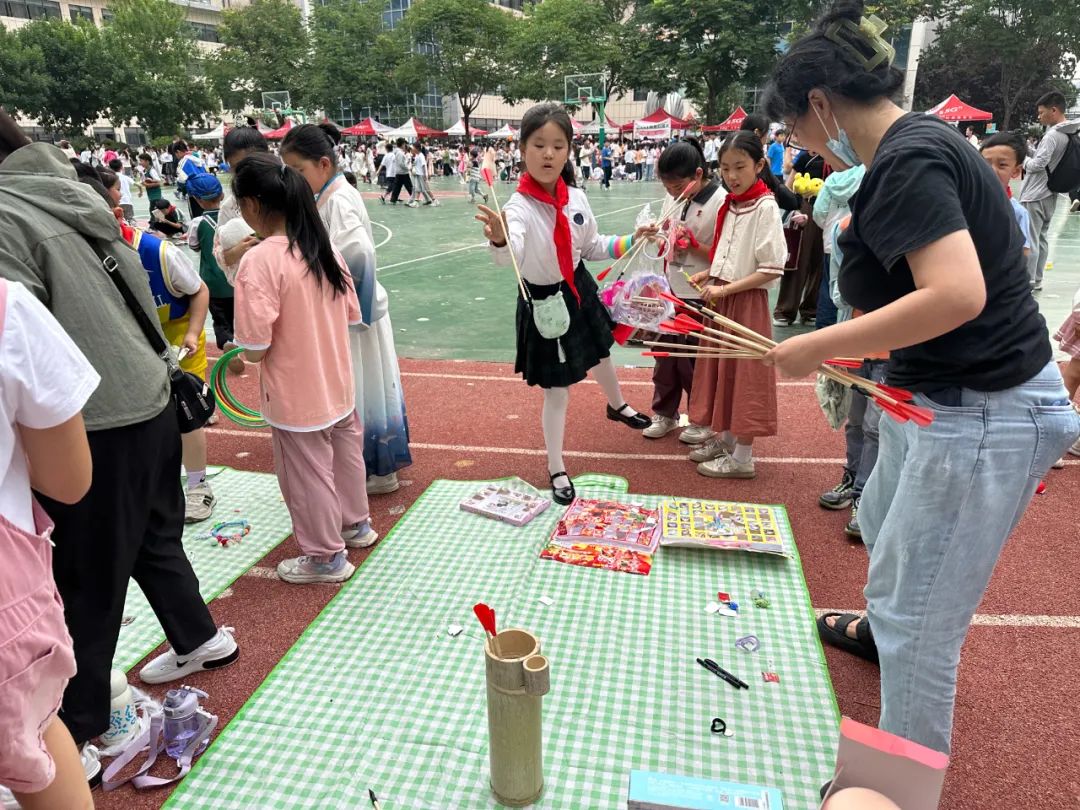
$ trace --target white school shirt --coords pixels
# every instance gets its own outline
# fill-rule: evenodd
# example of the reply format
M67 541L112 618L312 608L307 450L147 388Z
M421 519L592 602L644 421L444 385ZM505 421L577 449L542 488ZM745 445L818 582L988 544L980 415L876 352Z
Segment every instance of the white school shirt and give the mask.
M413 159L414 172L417 177L422 178L426 177L428 168L427 163L427 157L421 152L414 156Z
M384 154L381 161L381 166L385 171L385 178L390 179L396 176L394 153L392 151Z
M697 195L688 202L678 206L672 218L690 231L701 245L711 247L714 239L717 212L728 194L719 183L711 183L707 188L715 187L715 190L707 200L702 201L703 194ZM709 261L687 252L683 257L684 265L677 266L668 265L668 276L673 294L681 298L700 298L700 293L695 290L683 273L690 275L709 269ZM661 208L669 208L674 205L674 199L669 193L665 198Z
M780 211L773 196L769 194L738 207L731 206L723 224L709 272L712 278L733 282L749 276L758 271L772 274L776 277L764 286L765 290L776 286L783 273L787 257L787 246L783 231Z
M705 142L703 149L704 156L707 161L715 161L717 158L717 144L714 139L710 139Z
M6 305L0 315L0 514L20 529L31 533L35 530L29 472L17 425L38 429L57 427L78 414L100 382L100 378L90 363L48 310L21 283L0 280L7 288Z
M513 249L522 276L531 283L537 285L552 285L563 281L559 266L553 238L556 216L554 207L531 197L515 192L503 207L509 232L507 245L500 247L490 246L495 264L502 266L511 266L509 250ZM572 259L575 269L580 260L596 261L609 259L608 245L612 237L599 235L596 221L585 193L578 188L569 188L569 202L564 209L569 221L572 239Z
M131 190L133 182L131 178L125 174L121 173L117 175L121 188L120 205L133 205L133 200L131 194Z

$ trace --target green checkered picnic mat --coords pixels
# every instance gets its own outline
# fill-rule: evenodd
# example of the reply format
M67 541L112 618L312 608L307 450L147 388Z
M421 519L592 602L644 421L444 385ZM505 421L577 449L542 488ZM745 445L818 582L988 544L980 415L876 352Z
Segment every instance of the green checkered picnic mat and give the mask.
M208 602L217 597L239 576L292 533L291 521L274 475L223 468L209 480L217 501L211 519L185 527L183 541L187 555L199 580L201 595ZM153 611L137 584L132 580L128 588L122 625L113 663L113 667L126 671L165 640L164 633ZM222 548L216 540L203 537L216 523L246 518L252 525L251 533L238 544Z
M165 806L174 810L311 808L361 810L369 806L366 790L373 787L385 810L478 810L496 807L488 786L487 720L482 632L470 609L481 600L495 607L500 627L518 626L536 632L551 663L551 692L543 699L545 792L536 807L578 810L625 809L630 771L637 768L780 787L788 810L815 809L819 787L832 775L839 719L798 558L672 548L660 549L649 577L584 568L538 558L562 510L555 506L521 529L459 510L458 503L486 482L436 481L426 490L370 559L318 617L200 760ZM590 498L624 494L626 482L611 476L576 477L579 494ZM737 619L705 614L704 606L720 589L735 594L743 605ZM751 684L749 690L736 690L695 663L697 656L713 658ZM749 632L760 636L762 647L756 654L737 651L733 642ZM757 587L768 593L772 607L755 609L747 597ZM710 722L719 715L736 734L729 738L710 733ZM780 684L764 684L760 672L770 667L780 674ZM446 633L452 622L467 627L456 639ZM655 505L663 498L626 496ZM785 511L783 529L792 540Z

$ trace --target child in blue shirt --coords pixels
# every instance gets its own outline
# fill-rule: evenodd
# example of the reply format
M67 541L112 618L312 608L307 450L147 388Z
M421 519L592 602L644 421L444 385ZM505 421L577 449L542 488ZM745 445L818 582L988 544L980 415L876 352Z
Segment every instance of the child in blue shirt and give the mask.
M1001 183L1009 199L1018 224L1024 236L1024 256L1030 255L1032 244L1031 237L1030 218L1026 209L1012 197L1010 181L1020 177L1022 167L1027 155L1027 147L1023 136L1018 132L1005 131L994 134L984 140L980 146L980 151L984 159L991 167Z

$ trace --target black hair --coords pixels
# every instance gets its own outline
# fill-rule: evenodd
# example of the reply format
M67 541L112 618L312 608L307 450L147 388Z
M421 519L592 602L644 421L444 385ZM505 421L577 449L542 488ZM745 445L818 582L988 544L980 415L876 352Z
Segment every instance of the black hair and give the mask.
M181 139L172 144L174 151L183 151L185 152L190 151L189 146L185 140Z
M774 194L782 183L771 171L769 161L765 159L765 153L759 137L751 130L742 130L735 133L724 141L720 148L718 155L721 156L730 151L736 150L744 152L755 162L765 161L758 176Z
M355 174L351 171L344 171L343 175L346 181L355 188L357 187L357 179Z
M119 183L118 175L110 169L107 169L103 167L98 167L96 171L98 176L99 182L107 189L111 189Z
M690 179L694 177L699 168L707 178L708 172L708 167L701 147L696 138L687 138L670 145L662 152L657 163L657 174L662 178Z
M296 154L305 159L316 162L323 157L328 158L332 165L336 165L335 146L341 141L341 134L334 125L328 123L318 124L305 124L292 128L287 134L282 142L281 149L282 154L289 153Z
M1067 108L1067 103L1064 94L1056 90L1051 90L1040 97L1037 101L1035 106L1050 107L1055 107L1063 112Z
M1005 146L1012 149L1015 153L1017 164L1022 164L1026 158L1028 152L1026 142L1024 136L1018 131L1001 131L991 135L981 142L980 147L980 153L989 147L1000 146Z
M96 192L106 203L111 211L113 208L113 201L106 187L102 184L100 180L93 176L87 175L81 175L78 179L79 182L88 186Z
M763 134L767 134L769 127L769 120L765 115L758 113L747 114L740 127L740 131L757 131Z
M400 147L404 147L406 144L406 140L404 137L400 137L395 142L396 146Z
M122 171L123 165L119 158L112 158L108 163L108 168L115 172L119 172Z
M519 144L523 147L531 136L549 122L554 123L561 129L566 138L568 146L573 143L573 128L570 117L564 106L555 102L544 102L533 106L527 110L522 119L519 135ZM576 181L574 167L568 151L568 159L561 172L561 177L567 186L576 187Z
M98 170L89 164L79 161L74 161L72 164L75 169L77 177L80 180L87 177L95 180L100 183L100 178L98 174Z
M807 112L809 105L808 94L815 87L857 103L868 104L883 98L893 99L903 88L904 74L887 60L868 70L863 60L872 58L877 52L871 40L863 33L852 33L845 26L838 35L843 44L829 38L826 33L833 24L852 23L858 27L863 19L863 0L840 0L817 22L814 30L796 42L780 60L774 69L765 94L765 110L771 118L789 120Z
M232 187L236 199L252 198L257 200L262 210L282 216L285 221L289 250L299 249L299 253L320 286L327 280L337 293L346 293L348 289L347 281L334 253L329 236L316 208L311 189L304 177L268 153L257 153L247 157L238 164Z
M159 210L166 211L170 208L173 207L171 202L164 198L159 198L151 203L151 207Z
M265 136L254 126L240 126L230 130L223 139L223 156L227 162L231 162L231 158L239 153L267 152L269 148Z
M153 160L152 156L148 153L144 152L138 155L138 160L144 160L152 164Z

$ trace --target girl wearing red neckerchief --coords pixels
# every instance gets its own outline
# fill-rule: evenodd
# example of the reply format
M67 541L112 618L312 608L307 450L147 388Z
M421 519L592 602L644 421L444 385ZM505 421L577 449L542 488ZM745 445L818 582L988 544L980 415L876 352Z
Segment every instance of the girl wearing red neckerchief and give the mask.
M709 269L691 277L712 309L770 338L771 320L767 289L777 283L783 273L787 251L779 209L770 189L770 182L775 183L764 156L760 141L753 133L742 132L729 139L720 150L721 175L729 193L719 210ZM690 459L698 463L698 472L708 477L745 479L755 477L752 449L754 438L775 435L777 427L776 383L774 370L757 360L703 357L696 361L690 404L690 418L693 424L712 427L716 436L690 453Z
M562 457L563 441L570 386L584 379L590 371L608 398L607 418L641 431L651 422L624 402L610 355L614 324L599 299L597 285L582 261L618 258L629 249L634 239L656 231L651 227L641 227L634 236L612 237L600 235L585 193L575 187L573 166L569 159L573 133L569 116L561 104L547 103L534 106L523 116L520 137L525 171L515 193L502 209L506 224L490 207L478 206L496 264L511 265L511 249L523 279L527 300L518 293L516 372L521 373L528 384L540 386L544 392L542 422L554 501L568 505L576 495Z

